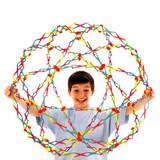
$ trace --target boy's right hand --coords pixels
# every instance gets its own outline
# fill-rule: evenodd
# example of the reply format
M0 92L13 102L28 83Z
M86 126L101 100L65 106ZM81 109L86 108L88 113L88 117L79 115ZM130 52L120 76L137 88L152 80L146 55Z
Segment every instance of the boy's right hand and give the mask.
M13 92L13 88L12 90L11 85L9 85L4 91L5 96L13 100L12 94L11 93ZM20 97L22 98L22 97L17 90L16 94ZM15 93L15 92L14 91L14 93Z
M9 85L4 91L5 96L13 100L13 98L11 94L11 85Z
M16 91L16 94L18 97L16 100L22 107L26 112L28 109L26 103L28 101L19 101L19 98L24 98L18 93L20 92ZM13 100L12 93L11 95L12 91L14 94L14 92L11 87L11 85L9 85L4 91L5 96ZM37 108L36 109L35 105L32 105L29 110L29 112L32 116L39 117L40 117L40 113L39 115Z

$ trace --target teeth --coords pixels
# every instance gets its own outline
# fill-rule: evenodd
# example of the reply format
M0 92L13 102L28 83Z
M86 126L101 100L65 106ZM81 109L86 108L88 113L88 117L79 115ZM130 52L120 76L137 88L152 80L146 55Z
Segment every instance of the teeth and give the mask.
M86 99L78 99L78 101L84 101Z

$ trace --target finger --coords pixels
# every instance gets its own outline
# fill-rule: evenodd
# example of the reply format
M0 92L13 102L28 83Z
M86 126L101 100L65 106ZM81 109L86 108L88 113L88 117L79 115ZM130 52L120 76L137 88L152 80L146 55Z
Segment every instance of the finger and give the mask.
M11 93L8 91L6 91L4 92L5 96L7 96Z
M152 92L152 96L154 97L155 96L155 92L153 90Z
M5 92L9 90L10 86L9 86L3 91Z
M152 86L150 90L152 92L154 92L154 90Z
M10 95L10 91L8 91L7 94L8 97Z
M152 87L151 86L151 91L155 92L154 91L154 88Z
M11 85L10 85L6 88L9 89L11 88Z
M6 95L8 91L7 87L4 91L5 96Z

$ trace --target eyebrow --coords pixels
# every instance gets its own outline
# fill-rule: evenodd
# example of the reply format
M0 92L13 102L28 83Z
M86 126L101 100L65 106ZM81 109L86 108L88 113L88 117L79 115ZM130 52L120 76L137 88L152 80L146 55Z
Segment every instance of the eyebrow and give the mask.
M83 88L90 88L90 86L86 86ZM77 86L73 86L73 88L79 88Z

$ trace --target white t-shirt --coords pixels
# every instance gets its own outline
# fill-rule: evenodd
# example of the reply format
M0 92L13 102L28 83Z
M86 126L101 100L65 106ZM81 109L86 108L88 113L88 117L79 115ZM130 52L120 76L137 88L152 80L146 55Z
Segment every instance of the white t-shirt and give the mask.
M109 137L116 128L116 121L115 116L113 112L111 113L109 110L101 112L95 111L78 111L73 107L68 109L66 108L65 112L61 111L61 109L48 109L47 112L48 115L53 118L49 119L47 115L43 113L41 118L44 123L44 127L45 127L51 130L55 136L56 140L52 143L58 151L59 152L55 151L55 160L107 160L108 155L104 152L101 156L99 151L101 147L103 149L102 151L108 147L103 145L108 142ZM119 126L128 123L129 117L130 116L125 116L126 110L126 108L122 109L121 109L119 114L117 114ZM76 158L72 158L74 157L68 155L66 156L63 155L71 153L72 153L73 156L77 156ZM40 118L36 117L37 122L40 126ZM90 124L90 128L91 129L87 132L87 129L89 126ZM64 152L59 150L59 148L67 152L65 153ZM79 142L76 138L80 138ZM84 154L81 156L79 156L79 154ZM93 108L89 108L89 110L91 109L95 109ZM56 123L52 123L53 120ZM90 154L94 152L96 154ZM72 148L73 144L75 146ZM88 132L92 131L93 129L93 132ZM71 140L68 142L66 141ZM91 121L94 120L93 122ZM66 144L64 143L67 142Z

